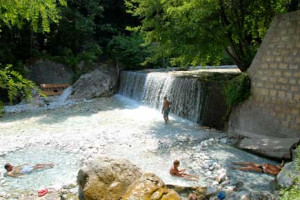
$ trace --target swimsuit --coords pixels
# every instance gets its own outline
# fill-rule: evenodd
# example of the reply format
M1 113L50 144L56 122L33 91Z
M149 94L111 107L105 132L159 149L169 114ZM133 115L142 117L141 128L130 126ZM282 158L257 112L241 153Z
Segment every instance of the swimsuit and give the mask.
M28 174L32 172L33 171L33 167L29 165L24 166L21 170L21 173L24 174Z
M264 170L262 165L259 165L259 168L263 171L260 173L264 173Z
M168 108L167 108L163 110L163 113L164 117L168 117L170 109Z

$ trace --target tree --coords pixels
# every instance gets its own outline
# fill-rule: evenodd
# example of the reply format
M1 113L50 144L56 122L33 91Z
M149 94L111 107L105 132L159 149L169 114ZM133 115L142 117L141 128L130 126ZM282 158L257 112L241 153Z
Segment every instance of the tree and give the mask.
M149 54L151 50L150 46L146 46L144 45L145 41L144 42L144 37L140 34L133 33L132 35L128 36L120 35L115 37L109 42L108 46L108 50L110 54L111 58L113 58L117 65L118 66L120 61L127 69L134 69L141 68L141 63L143 63Z
M257 49L274 15L286 11L288 0L273 0L269 1L253 0L156 0L127 0L126 4L129 12L138 17L142 20L142 26L136 29L145 32L147 43L156 42L159 44L155 57L159 57L169 58L172 65L180 65L182 66L203 64L219 64L224 51L242 71L246 71L250 65Z
M5 1L0 1L0 32L4 28L15 29L19 30L23 28L23 26L29 23L33 31L38 32L50 32L50 23L55 22L57 24L59 17L56 0L7 0ZM8 99L11 103L18 98L31 99L31 90L36 87L33 82L26 79L20 74L16 71L13 70L11 65L0 65L0 91L1 95L0 104L0 114L2 111L2 100ZM59 4L66 5L66 2L63 0L59 0Z
M4 25L11 27L16 26L20 29L26 21L31 23L32 28L36 33L39 29L43 32L50 32L50 23L53 22L57 23L59 18L59 14L58 12L56 0L6 0L4 1L0 1L0 28ZM66 0L59 0L59 4L66 5Z

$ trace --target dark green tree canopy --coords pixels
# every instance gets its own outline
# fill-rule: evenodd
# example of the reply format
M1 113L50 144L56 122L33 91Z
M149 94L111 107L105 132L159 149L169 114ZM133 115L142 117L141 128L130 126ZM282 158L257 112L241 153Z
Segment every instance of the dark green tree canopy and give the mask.
M262 39L272 19L276 13L285 12L289 1L285 0L273 0L269 1L255 0L170 0L127 0L126 3L129 12L141 19L143 25L135 29L145 32L147 43L156 42L159 44L156 54L153 58L162 57L169 58L172 65L178 65L183 66L192 65L219 64L224 51L242 71L246 71L249 66Z

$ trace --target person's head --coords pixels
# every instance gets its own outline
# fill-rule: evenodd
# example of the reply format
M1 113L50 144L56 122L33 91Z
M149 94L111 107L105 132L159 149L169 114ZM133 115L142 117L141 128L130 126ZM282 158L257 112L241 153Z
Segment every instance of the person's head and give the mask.
M180 163L180 161L179 160L175 160L174 159L173 164L175 167L179 167Z
M162 99L167 100L167 96L166 96Z
M4 167L8 172L12 171L13 167L10 163L6 163L4 166Z

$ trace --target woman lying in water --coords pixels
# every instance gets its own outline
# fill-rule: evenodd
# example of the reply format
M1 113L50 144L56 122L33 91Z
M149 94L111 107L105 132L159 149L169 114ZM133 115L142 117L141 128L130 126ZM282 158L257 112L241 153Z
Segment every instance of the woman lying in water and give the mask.
M273 165L265 163L261 165L256 163L248 162L234 162L231 164L236 165L240 165L244 167L232 167L232 169L246 171L253 171L261 173L271 174L272 175L276 175L280 172L284 165L283 161L281 164L277 165Z
M16 166L11 165L10 163L6 163L4 166L4 167L7 171L7 175L13 177L17 177L31 173L31 172L43 169L47 169L55 167L53 163L47 164L37 164L33 166L28 164L28 163L22 165Z

